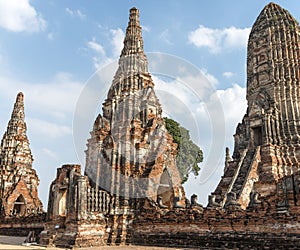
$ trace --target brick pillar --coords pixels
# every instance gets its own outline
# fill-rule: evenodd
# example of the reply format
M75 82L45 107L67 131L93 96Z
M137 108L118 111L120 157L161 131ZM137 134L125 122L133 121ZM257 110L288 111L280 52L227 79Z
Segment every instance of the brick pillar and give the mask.
M78 220L83 219L85 219L86 215L87 207L87 185L85 176L80 176L78 179L77 184L78 188L77 189L77 205L78 203L77 210L77 218Z

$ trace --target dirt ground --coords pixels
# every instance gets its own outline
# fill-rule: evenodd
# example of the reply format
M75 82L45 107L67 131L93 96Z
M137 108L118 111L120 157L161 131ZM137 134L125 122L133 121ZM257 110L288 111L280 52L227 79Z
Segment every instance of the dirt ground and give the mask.
M21 237L3 236L0 235L0 249L7 250L12 250L26 249L28 250L33 249L37 249L58 250L62 250L62 248L47 248L32 244L27 246L21 244L25 241L25 237ZM95 250L99 249L104 250L183 250L187 248L176 248L158 247L154 247L134 246L104 246L102 247L84 248L80 248L80 250Z

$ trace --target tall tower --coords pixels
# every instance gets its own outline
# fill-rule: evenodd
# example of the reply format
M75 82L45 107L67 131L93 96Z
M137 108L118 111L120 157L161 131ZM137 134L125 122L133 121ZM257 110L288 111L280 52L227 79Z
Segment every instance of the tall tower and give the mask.
M0 197L2 214L6 216L25 216L34 213L43 211L42 203L38 197L38 188L39 180L35 170L32 167L33 159L29 145L29 141L26 134L26 127L24 111L24 97L23 93L19 93L16 99L10 121L8 123L7 129L2 138L0 152L0 169L1 173L0 180Z
M257 19L253 27L249 38L248 47L247 74L247 98L250 117L257 117L257 125L259 123L266 125L261 128L262 137L262 141L255 141L256 144L269 143L277 145L285 145L298 144L300 138L299 134L300 124L299 104L300 100L299 84L300 46L300 31L298 22L291 16L289 12L283 9L278 4L270 3L263 10ZM263 118L257 112L265 112L266 123L260 122L258 120ZM257 128L252 134L253 139L256 139Z
M172 136L167 132L162 116L162 109L154 90L154 83L148 70L148 62L143 48L142 29L140 25L138 9L132 8L130 12L129 21L124 42L124 46L119 61L119 65L106 99L103 104L103 115L99 114L95 121L91 136L87 144L85 173L95 186L108 191L117 197L116 202L133 200L131 198L148 198L156 201L158 196L162 196L162 203L173 208L173 200L177 199L184 204L185 196L181 183L181 179L175 163L177 145L173 143Z
M300 159L300 111L300 30L298 22L293 18L289 12L276 4L270 2L262 11L253 25L248 42L247 67L247 94L248 108L242 122L236 128L234 153L232 161L227 161L222 178L213 195L214 201L210 200L210 205L217 204L224 206L229 205L232 200L245 209L251 201L251 197L258 197L265 198L278 192L278 183L282 182L282 178L292 177L291 186L296 186Z

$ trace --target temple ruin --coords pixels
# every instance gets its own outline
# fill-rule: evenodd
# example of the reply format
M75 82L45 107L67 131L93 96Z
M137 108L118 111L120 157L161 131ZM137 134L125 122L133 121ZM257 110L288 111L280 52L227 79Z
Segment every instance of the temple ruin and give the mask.
M252 28L248 43L247 66L247 95L248 107L242 122L238 124L234 138L235 142L233 156L227 147L224 172L216 189L209 197L209 202L206 208L197 203L197 195L193 195L190 203L186 197L176 165L176 146L161 117L162 109L154 90L154 83L148 70L147 59L143 49L142 29L139 20L139 11L132 7L117 71L102 107L103 113L97 116L87 143L85 173L81 174L81 165L67 164L57 169L57 174L49 189L47 217L41 227L40 244L47 246L72 247L81 247L130 244L159 246L192 247L207 249L300 249L300 171L300 119L299 115L300 95L300 26L287 10L274 3L270 3L262 10ZM38 178L32 167L32 158L26 133L24 118L23 94L19 93L12 116L1 144L1 209L3 216L19 215L27 218L29 214L42 209L37 193ZM11 226L1 223L0 229Z

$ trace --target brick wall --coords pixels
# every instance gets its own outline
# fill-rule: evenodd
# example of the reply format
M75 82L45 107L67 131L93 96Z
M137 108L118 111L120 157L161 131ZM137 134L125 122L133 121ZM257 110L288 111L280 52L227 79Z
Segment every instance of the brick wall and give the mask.
M201 247L201 249L209 249L214 248L219 249L230 249L234 248L245 249L300 249L300 229L299 216L294 214L286 214L271 213L260 214L256 212L242 211L230 211L205 209L202 214L190 209L191 210L184 210L170 211L165 213L161 210L151 214L142 214L134 220L130 233L129 243L139 245L166 246L181 247Z

